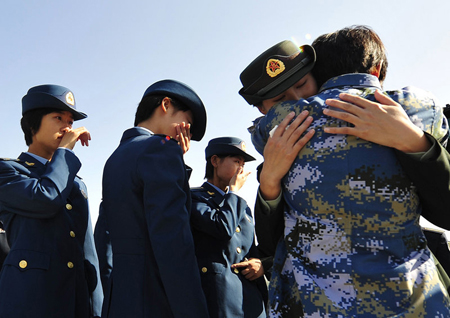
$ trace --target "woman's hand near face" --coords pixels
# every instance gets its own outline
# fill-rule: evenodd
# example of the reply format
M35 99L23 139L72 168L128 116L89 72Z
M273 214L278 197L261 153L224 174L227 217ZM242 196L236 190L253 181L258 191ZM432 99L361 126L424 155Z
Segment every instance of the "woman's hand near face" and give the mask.
M232 191L236 192L240 190L245 183L247 179L247 178L251 172L244 172L244 168L243 166L239 166L239 167L234 175L231 179L229 183L230 192L231 191Z
M80 128L72 129L67 128L60 142L59 147L67 148L73 150L74 147L77 141L80 140L82 146L89 146L89 140L91 140L91 136L88 130L84 127L78 127Z
M192 135L190 131L190 124L186 124L183 122L176 127L177 133L176 137L175 138L178 142L184 154L189 150L190 146L190 140Z

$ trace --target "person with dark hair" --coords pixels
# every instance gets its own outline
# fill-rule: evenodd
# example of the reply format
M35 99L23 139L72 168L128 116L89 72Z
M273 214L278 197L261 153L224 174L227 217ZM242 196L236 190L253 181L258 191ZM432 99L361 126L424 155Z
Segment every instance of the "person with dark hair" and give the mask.
M335 51L349 43L362 48L348 52L354 56L324 63L343 63L342 74L337 74L322 85L318 95L298 102L286 102L276 105L260 120L252 134L252 142L261 154L268 140L281 132L275 128L289 115L298 114L307 109L314 119L312 126L316 133L298 155L283 181L283 190L286 202L284 239L277 246L269 294L271 317L287 317L337 315L348 317L363 316L383 317L397 315L415 316L440 313L444 316L450 315L448 294L442 283L418 222L421 211L418 192L399 164L393 149L382 141L377 144L349 135L330 135L331 130L351 125L344 121L327 116L334 109L327 109L325 101L344 92L356 94L373 101L380 98L381 86L377 77L383 68L381 64L386 60L380 47L376 45L378 37L370 28L357 26L320 37L314 45L319 62L322 49ZM428 151L430 144L424 131L443 143L448 136L448 125L442 113L442 108L431 94L411 87L387 93L403 107L409 118L417 127L405 126L419 137L412 146L418 151ZM378 65L367 64L365 54L383 57ZM354 61L359 61L365 73L354 73ZM315 46L319 40L322 46Z
M327 81L333 77L349 73L367 73L377 76L380 83L382 84L386 77L388 62L384 45L378 35L367 26L359 25L360 26L343 28L337 32L320 35L312 44L316 52L316 67L311 70L312 74L319 88ZM333 46L334 51L330 51Z
M200 280L190 225L191 198L183 155L190 147L190 140L201 141L206 129L206 111L202 101L190 87L183 83L172 80L161 80L148 87L136 111L135 126L125 131L118 147L106 162L103 174L103 198L99 217L104 225L96 228L96 232L107 230L112 248L112 271L109 278L101 317L208 317L208 311ZM98 233L100 239L103 233Z
M254 104L263 115L274 105L280 102L310 97L317 93L317 84L312 74L314 65L317 61L314 48L306 45L298 47L291 41L282 41L263 52L248 65L240 76L243 87L239 92L249 104ZM298 153L315 132L313 128L303 135L312 119L305 110L294 122L290 123L289 129L285 130L292 117L268 141L264 150L264 164L258 165L258 179L261 183L255 203L254 209L258 247L263 256L273 256L278 242L284 232L283 207L284 203L281 196L281 180L287 172ZM419 190L419 194L423 208L422 216L433 223L450 230L450 216L441 214L450 204L450 196L448 192L450 185L449 155L443 146L431 136L427 136L432 145L428 151L419 156L401 151L396 151L399 161L415 183ZM409 145L411 153L418 150L412 148L418 137L414 125L404 112L400 105L382 95L376 95L383 104L370 102L357 96L342 94L343 99L351 98L354 104L346 103L346 110L356 114L356 120L352 120L353 128L343 127L334 129L347 129L345 133L355 135L366 140L381 143L394 148L400 144ZM377 59L365 62L367 70L373 67L385 57L385 49L377 34L375 43L378 49ZM328 50L320 50L321 59L334 60L333 53ZM387 68L387 60L380 69L380 78L385 79ZM340 51L336 54L345 59L349 53L344 46L345 55ZM281 68L275 73L268 67L277 65ZM430 178L434 179L432 190L430 186ZM352 70L357 71L360 67L354 65ZM336 67L327 65L332 71ZM315 46L320 45L320 41L316 41ZM344 112L334 112L339 116ZM319 79L321 87L324 81ZM320 69L322 63L318 62Z
M207 300L210 317L266 317L265 307L264 303L267 298L267 288L264 278L264 265L259 256L254 241L254 230L252 213L247 204L237 193L245 183L250 172L244 172L244 163L256 159L247 153L244 141L235 137L220 137L210 140L205 150L205 157L207 162L205 178L208 180L200 187L191 189L192 199L192 213L191 218L196 254L204 292Z
M67 88L56 85L41 85L29 89L22 101L22 116L21 123L28 150L20 155L18 159L0 159L0 220L6 232L7 240L10 250L4 262L0 277L0 316L5 318L28 317L46 318L55 317L89 318L100 315L103 294L98 273L98 261L96 255L88 206L86 186L76 174L82 166L73 149L77 141L87 146L90 139L89 131L84 127L72 128L73 122L88 117L76 109L73 93Z

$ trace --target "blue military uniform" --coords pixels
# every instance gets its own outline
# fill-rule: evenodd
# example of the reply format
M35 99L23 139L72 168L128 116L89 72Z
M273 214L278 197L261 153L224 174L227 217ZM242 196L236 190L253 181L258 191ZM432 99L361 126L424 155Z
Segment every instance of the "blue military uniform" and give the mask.
M89 317L93 314L99 315L101 303L101 287L97 288L98 279L95 266L98 266L93 245L87 246L85 238L92 236L86 188L83 182L75 175L81 166L78 159L70 150L57 149L51 162L45 165L26 153L21 154L18 160L0 161L0 218L8 235L8 241L11 249L4 263L0 278L0 317L31 317L35 318L66 317ZM89 302L94 289L98 297L96 303ZM87 248L91 251L89 260L85 256Z
M253 281L248 280L241 274L239 269L232 269L231 265L253 258L260 258L254 241L254 227L252 214L245 200L232 192L225 193L220 189L211 183L205 182L201 187L191 189L192 203L191 221L199 270L202 280L202 286L207 300L210 317L266 317L264 303L267 297L267 287L263 277ZM241 139L234 137L221 137L210 140L205 150L205 157L208 163L214 155L220 156L240 156L245 161L251 161L256 159L246 153L245 143ZM214 166L207 166L207 179L214 178L208 171Z
M231 265L252 258L257 258L258 254L254 242L254 227L251 212L244 199L233 193L223 194L209 183L205 182L202 187L191 189L192 197L192 213L191 220L199 269L202 280L202 286L207 299L210 317L266 317L263 296L267 293L265 283L262 277L257 281L249 281L236 269L231 269Z
M81 166L80 161L70 149L57 149L53 154L51 162L32 153L22 153L18 159L0 159L0 221L5 229L10 250L4 262L0 276L0 317L5 318L58 318L62 317L79 318L86 318L100 315L103 294L98 273L98 262L94 244L86 187L80 178L76 176ZM86 115L76 110L73 94L67 88L56 85L42 85L31 88L22 100L22 111L24 115L30 111L44 108L71 112L74 120L84 119Z
M181 318L195 317L200 318L208 317L206 303L201 286L189 220L191 203L190 192L181 148L175 140L163 135L155 135L148 129L141 127L134 127L125 131L119 146L110 157L105 166L103 176L103 194L101 224L96 228L99 246L108 247L107 230L111 244L113 260L102 312L102 317L138 318L142 317ZM185 85L175 81L167 80L158 82L149 87L144 96L155 93L174 98L191 108L194 118L193 140L200 140L205 132L206 114L203 104L195 93ZM108 254L101 258L108 262ZM101 248L105 253L109 250Z
M119 147L108 160L105 166L103 180L103 207L112 244L113 258L113 267L103 309L103 317L206 317L206 309L195 258L192 236L189 225L190 205L189 187L180 146L172 139L158 135L154 135L142 128L136 127L125 131Z

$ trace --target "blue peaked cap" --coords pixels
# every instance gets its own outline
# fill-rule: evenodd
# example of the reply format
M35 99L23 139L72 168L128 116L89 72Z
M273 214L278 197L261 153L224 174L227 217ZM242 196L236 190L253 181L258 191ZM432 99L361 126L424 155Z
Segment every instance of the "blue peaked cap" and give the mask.
M143 98L149 95L165 95L168 97L172 97L189 108L192 112L194 122L191 128L192 140L200 141L203 137L205 133L207 119L206 110L199 96L195 92L194 90L187 85L181 82L167 79L168 80L162 80L155 83L148 87L143 96Z
M78 120L86 118L86 114L77 110L74 95L68 88L62 86L50 84L31 87L22 99L22 115L31 110L45 108L52 108L64 111L69 111L74 115L74 120Z
M220 137L216 138L210 140L205 150L205 156L206 160L214 155L239 155L243 157L245 161L252 161L257 160L246 152L246 146L245 142L241 139L236 137Z

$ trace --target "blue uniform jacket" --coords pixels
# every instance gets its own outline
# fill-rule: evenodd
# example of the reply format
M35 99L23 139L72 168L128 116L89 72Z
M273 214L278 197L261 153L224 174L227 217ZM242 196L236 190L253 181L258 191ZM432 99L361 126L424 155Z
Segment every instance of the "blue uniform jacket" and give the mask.
M21 154L18 160L0 160L0 220L4 225L11 250L5 260L0 276L0 317L5 318L53 318L67 317L84 318L100 315L101 305L103 296L99 277L96 268L98 264L94 245L89 213L86 186L76 175L81 166L79 160L70 150L58 149L49 163L44 165L28 154Z
M106 225L99 228L108 228L113 252L113 267L105 296L102 317L138 318L145 317L159 317L163 318L178 317L187 318L192 317L199 318L208 317L207 308L200 281L189 220L191 199L181 148L176 141L165 136L153 135L147 130L136 127L125 131L119 146L108 160L104 168L102 213L106 221Z
M199 269L202 279L202 284L207 300L210 317L266 317L264 306L264 296L267 292L265 282L262 277L255 281L249 281L237 271L231 270L231 265L248 259L258 257L258 253L254 244L254 231L253 218L245 200L233 193L221 194L206 181L201 187L191 189L192 199L192 211L191 220Z

